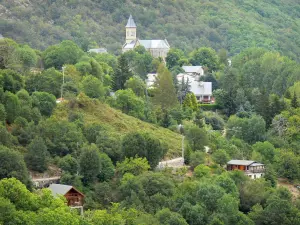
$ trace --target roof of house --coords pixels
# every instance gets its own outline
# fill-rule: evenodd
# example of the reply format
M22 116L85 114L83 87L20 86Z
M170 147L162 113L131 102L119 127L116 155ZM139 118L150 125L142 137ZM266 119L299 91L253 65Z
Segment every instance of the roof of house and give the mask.
M197 96L203 95L210 96L212 95L212 83L210 82L205 82L199 81L197 76L195 76L184 74L183 75L182 73L177 75L177 79L180 83L182 81L182 77L186 83L187 79L189 82L190 87L190 91L196 95Z
M203 66L182 66L182 69L187 73L195 73L199 72L200 69L201 71L202 67Z
M122 47L125 49L134 49L134 48L136 45L138 43L147 49L168 49L171 47L166 39L164 40L133 40L129 43L127 43Z
M250 165L253 166L264 166L264 164L260 163L256 163L256 162Z
M126 28L136 28L136 25L133 19L132 15L130 15L130 16L127 23Z
M170 46L166 39L164 40L138 40L139 43L147 49L164 48L165 48L169 49L170 47Z
M61 195L65 195L67 193L72 189L76 190L79 193L83 195L82 193L72 186L68 185L56 184L51 184L49 187L49 188L52 192L53 197L54 196Z
M132 40L134 41L129 42L131 43L127 43L122 47L125 49L133 49L135 47L136 41Z
M95 48L97 49L92 49L88 50L89 53L93 52L98 53L107 53L107 49L105 48Z
M226 163L229 165L241 165L248 166L254 163L256 163L255 161L247 160L230 160L230 161Z

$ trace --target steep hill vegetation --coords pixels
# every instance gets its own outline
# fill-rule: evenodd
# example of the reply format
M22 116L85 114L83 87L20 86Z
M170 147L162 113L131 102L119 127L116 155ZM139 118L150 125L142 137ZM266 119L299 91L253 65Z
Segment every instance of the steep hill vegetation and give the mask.
M181 156L181 136L177 133L173 132L168 129L160 127L160 126L148 123L127 115L117 110L112 108L106 104L102 103L98 101L93 101L92 107L79 108L79 107L74 108L70 109L70 106L67 104L60 105L54 113L55 116L63 120L68 120L68 113L71 109L73 113L82 115L86 127L87 126L93 124L98 124L104 126L110 133L112 135L124 136L125 134L136 131L140 131L148 133L159 139L164 143L167 144L168 150L167 157L172 157L170 158Z
M167 38L172 46L189 51L200 46L209 46L218 49L225 48L233 55L248 47L262 47L272 50L276 50L295 59L300 55L300 7L297 0L290 0L286 1L278 0L269 1L265 0L260 1L254 0L230 0L226 1L218 0L157 0L153 1L147 0L140 1L132 0L127 1L117 0L70 0L66 1L60 0L28 0L24 1L16 0L1 0L0 5L0 28L2 35L12 38L20 42L27 43L36 48L43 49L52 44L56 44L65 39L72 39L84 49L97 45L105 47L114 52L119 52L124 41L124 27L129 14L133 14L138 26L138 38Z

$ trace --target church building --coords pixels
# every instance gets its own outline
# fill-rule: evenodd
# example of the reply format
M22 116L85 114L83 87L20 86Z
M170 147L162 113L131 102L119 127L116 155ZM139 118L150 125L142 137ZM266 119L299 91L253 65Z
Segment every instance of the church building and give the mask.
M144 46L147 51L149 51L152 56L156 58L160 57L164 59L166 58L167 54L170 49L170 45L166 39L162 40L141 40L137 38L137 27L133 19L132 15L130 15L126 27L126 41L124 45L123 46L122 51L125 52L133 49L138 46Z

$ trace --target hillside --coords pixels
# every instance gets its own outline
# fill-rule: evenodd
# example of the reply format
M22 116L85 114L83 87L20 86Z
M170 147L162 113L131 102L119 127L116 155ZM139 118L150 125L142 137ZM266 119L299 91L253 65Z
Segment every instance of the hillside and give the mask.
M229 0L225 1L219 0L157 0L153 1L147 0L140 1L132 0L125 1L119 0L87 0L83 1L75 0L61 1L47 0L1 0L0 5L0 31L3 36L12 38L22 43L27 43L38 49L44 49L48 46L59 42L65 39L73 39L85 49L95 46L94 40L100 47L106 47L113 52L119 52L124 41L124 28L129 14L133 14L138 27L138 37L146 39L167 38L171 46L190 51L195 48L203 46L210 46L216 49L225 48L233 55L248 47L256 46L278 51L295 59L299 58L300 52L300 7L297 0L275 0L271 1L265 0L258 1L254 0Z
M70 109L68 104L59 105L56 110L54 114L56 117L67 121L68 113L71 109L73 113L79 113L84 116L85 125L93 123L101 124L111 132L116 134L122 136L130 132L138 131L142 132L146 132L152 135L157 138L161 141L168 146L168 152L165 158L172 158L176 157L181 156L181 141L182 139L180 135L167 129L161 127L153 124L147 123L133 117L127 115L117 110L112 108L106 104L102 103L98 101L94 101L92 107L88 107L82 108L78 107Z

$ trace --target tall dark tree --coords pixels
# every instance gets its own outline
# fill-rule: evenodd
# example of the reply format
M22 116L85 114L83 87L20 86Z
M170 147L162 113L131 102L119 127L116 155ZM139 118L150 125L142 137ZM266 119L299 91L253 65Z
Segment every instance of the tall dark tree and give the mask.
M28 147L28 152L26 156L25 155L25 160L29 168L35 171L42 172L44 172L47 168L47 154L48 156L47 148L42 138L38 137L36 137L30 144Z
M171 74L166 67L162 64L159 67L157 79L155 83L155 87L153 100L156 105L160 106L160 108L164 111L176 106L177 102L176 93L174 86L174 85Z
M27 169L23 158L21 154L13 150L3 146L0 146L0 179L14 177L21 181L23 183L27 185L29 185L29 178Z
M178 49L170 49L170 50L167 55L166 59L166 63L169 70L170 69L176 66L181 66L180 64L180 60L183 56L183 54L182 50Z
M196 66L200 65L208 67L208 71L210 72L215 71L219 68L219 60L217 54L214 49L204 47L193 51L191 54L190 61L192 64L192 65Z
M146 157L147 154L146 149L146 143L144 138L143 135L137 132L127 134L123 139L122 144L122 150L125 157L135 157L136 155L140 157Z
M123 53L118 59L118 66L114 76L113 82L114 80L114 90L124 89L125 82L133 75L129 68L128 62L126 57Z
M46 92L34 92L32 96L33 100L33 105L37 107L40 111L42 115L49 116L51 115L56 105L56 100L55 96Z
M148 134L144 134L136 132L134 132L126 135L123 140L122 144L122 148L124 156L128 158L137 156L143 158L141 157L146 157L152 169L154 169L158 164L161 159L162 159L166 152L166 150L162 145L159 140Z
M20 110L20 104L19 100L17 96L10 92L6 92L4 96L4 100L6 115L6 119L8 123L13 123L15 119L19 116Z
M204 129L203 128L195 127L191 127L187 132L187 136L186 134L187 140L188 140L193 151L200 150L204 150L204 147L207 143L208 145L208 137Z
M82 150L82 153L79 160L79 165L80 173L83 177L83 183L85 184L89 184L95 181L96 181L97 175L99 174L100 166L100 160L98 151L99 151L95 144L93 144L89 146L85 146Z
M296 93L294 91L293 97L291 101L291 105L293 108L297 108L298 106L298 101Z

